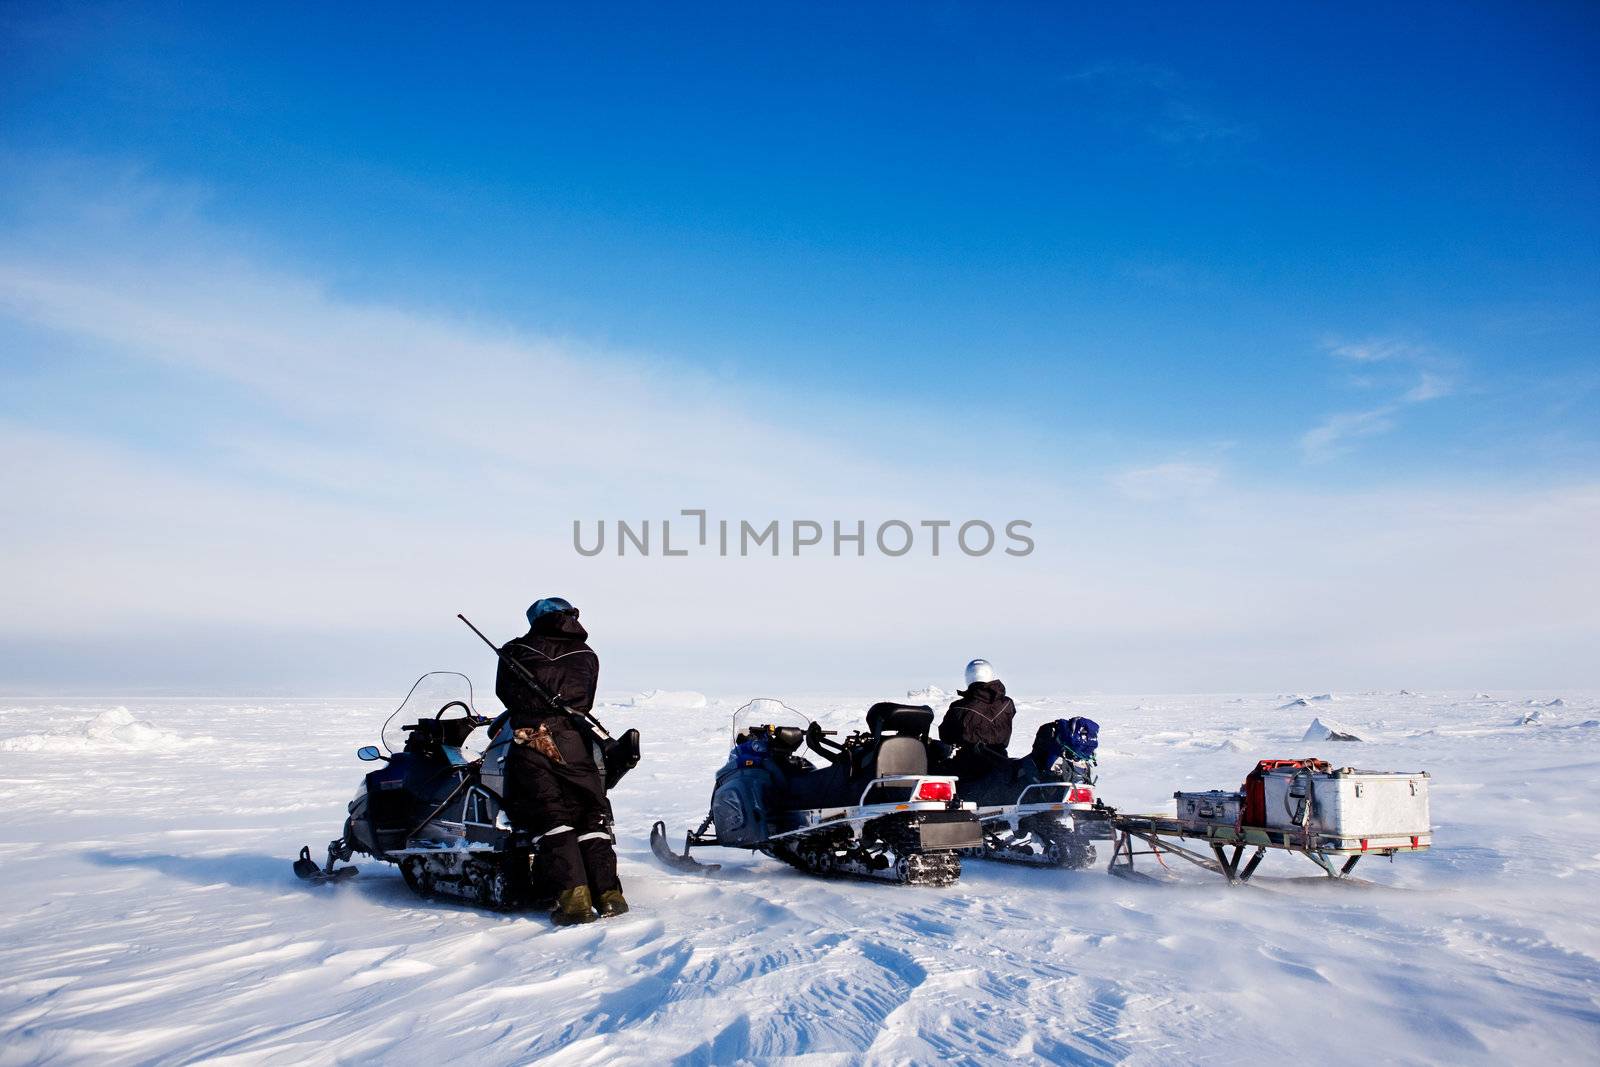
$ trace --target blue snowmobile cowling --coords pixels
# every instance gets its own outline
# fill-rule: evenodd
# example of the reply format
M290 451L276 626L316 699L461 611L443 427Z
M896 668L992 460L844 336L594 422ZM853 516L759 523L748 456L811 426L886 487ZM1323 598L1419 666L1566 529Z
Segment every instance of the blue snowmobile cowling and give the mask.
M728 761L716 775L711 810L711 814L719 840L738 847L753 847L771 836L766 811L777 806L771 798L781 795L787 780L779 761L772 758L772 746L777 740L775 727L762 727L761 731L743 739L731 750Z

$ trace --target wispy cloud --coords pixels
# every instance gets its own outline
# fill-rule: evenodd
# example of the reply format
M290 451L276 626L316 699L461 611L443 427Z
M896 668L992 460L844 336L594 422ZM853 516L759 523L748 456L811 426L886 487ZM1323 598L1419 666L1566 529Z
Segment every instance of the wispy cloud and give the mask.
M1326 461L1348 452L1353 441L1378 436L1394 428L1394 417L1400 406L1392 404L1368 410L1338 413L1328 416L1316 427L1302 435L1299 443L1302 451L1307 458L1314 461Z
M1423 370L1417 384L1406 393L1403 398L1406 403L1419 403L1449 396L1453 391L1453 384L1441 376Z
M1223 469L1216 463L1176 460L1122 471L1112 477L1112 484L1121 495L1134 500L1156 500L1200 497L1212 491L1220 482Z
M1425 349L1407 342L1391 338L1370 338L1365 340L1351 341L1328 340L1324 342L1324 347L1333 357L1358 363L1376 363L1399 359L1408 359L1424 353Z
M1447 397L1454 391L1453 382L1445 370L1452 362L1431 347L1400 338L1377 337L1353 341L1334 339L1324 340L1323 349L1337 360L1370 368L1351 383L1365 389L1387 388L1398 393L1393 400L1367 408L1330 414L1299 438L1299 446L1306 460L1322 463L1351 452L1358 440L1374 438L1394 430L1405 408Z

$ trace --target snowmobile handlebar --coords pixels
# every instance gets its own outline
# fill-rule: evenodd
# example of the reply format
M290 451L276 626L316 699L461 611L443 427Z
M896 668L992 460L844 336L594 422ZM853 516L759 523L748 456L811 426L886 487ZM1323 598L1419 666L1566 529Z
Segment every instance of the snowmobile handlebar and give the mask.
M847 758L844 746L828 739L838 732L824 730L814 720L807 729L806 740L811 749L832 763L839 763Z
M434 716L435 721L441 720L444 714L452 708L459 707L465 713L465 717L476 726L481 727L489 724L490 719L479 715L463 701L455 700L444 704ZM415 725L401 726L402 731L411 731L416 729Z

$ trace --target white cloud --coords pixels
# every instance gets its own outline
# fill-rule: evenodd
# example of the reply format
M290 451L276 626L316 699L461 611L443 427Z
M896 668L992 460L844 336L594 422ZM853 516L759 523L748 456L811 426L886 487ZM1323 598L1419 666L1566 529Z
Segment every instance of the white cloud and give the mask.
M1417 346L1397 339L1380 337L1356 341L1329 340L1324 342L1324 347L1332 356L1359 363L1375 363L1408 358L1420 354L1423 350Z
M1448 396L1454 391L1451 383L1435 374L1423 371L1416 385L1405 394L1403 399L1407 403L1420 403Z
M1450 362L1428 347L1400 339L1379 337L1357 341L1325 340L1322 347L1335 358L1357 364L1394 366L1394 371L1386 372L1374 368L1353 379L1351 384L1366 390L1384 387L1403 390L1393 401L1366 409L1331 414L1300 437L1298 444L1306 460L1324 462L1353 451L1355 441L1380 436L1394 429L1404 408L1450 396L1454 386L1442 370ZM1400 375L1413 384L1401 386Z
M186 383L186 397L245 397L271 414L194 427L178 455L68 413L36 412L0 425L0 577L10 609L0 621L0 684L31 662L24 641L54 641L63 649L155 649L142 680L156 683L235 656L291 685L303 657L343 658L362 679L476 662L450 616L463 609L502 633L533 594L557 592L579 600L606 656L606 685L675 688L837 689L877 683L890 693L999 647L1019 684L1151 688L1370 684L1495 683L1517 678L1565 684L1593 666L1574 650L1599 639L1592 540L1600 494L1584 485L1531 492L1328 494L1233 486L1216 460L1187 456L1138 467L1107 455L1093 465L1120 472L1082 492L1089 465L1040 473L1050 458L964 435L925 434L916 453L887 459L883 427L927 427L927 412L879 404L870 413L712 381L670 363L337 296L311 280L157 230L0 249L0 315L123 370L154 367ZM736 518L1031 518L1039 548L1029 558L579 559L568 543L572 518L644 519L702 505ZM1310 455L1382 432L1406 402L1332 417L1303 443ZM396 634L429 643L427 663L384 646ZM1495 672L1464 676L1462 648ZM186 432L188 411L173 406L173 433ZM78 681L98 667L73 655ZM1182 520L1151 502L1182 501Z
M1328 416L1316 427L1302 435L1299 444L1304 456L1314 461L1325 461L1349 452L1351 441L1378 436L1389 431L1394 427L1394 415L1398 408L1395 404L1362 411L1338 413Z
M1112 483L1122 495L1134 500L1159 500L1202 496L1216 487L1222 475L1221 467L1214 463L1177 460L1121 471L1112 478Z

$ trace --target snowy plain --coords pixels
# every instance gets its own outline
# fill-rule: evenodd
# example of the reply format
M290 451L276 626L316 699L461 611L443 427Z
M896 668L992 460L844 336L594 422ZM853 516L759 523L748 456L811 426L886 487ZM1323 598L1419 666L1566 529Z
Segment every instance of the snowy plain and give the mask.
M749 853L711 853L725 864L721 878L666 871L649 855L650 823L663 818L677 843L707 802L711 776L726 756L730 715L748 696L773 695L835 727L852 727L873 699L900 699L911 685L860 700L749 693L695 700L696 694L617 695L598 711L613 731L638 726L646 759L614 792L622 873L633 912L606 922L558 931L539 915L504 915L412 897L393 868L368 860L350 885L310 889L292 876L289 862L303 843L320 856L364 770L353 749L371 742L404 689L389 699L305 700L0 700L0 1063L734 1063L796 1057L822 1063L1009 1062L1592 1063L1600 1059L1600 694L1535 693L1020 698L1014 752L1041 721L1086 714L1102 723L1100 796L1128 811L1171 812L1174 789L1234 788L1257 758L1319 755L1339 765L1431 772L1435 849L1422 855L1365 861L1351 885L1328 884L1306 860L1275 853L1242 888L1172 860L1176 883L1146 886L1086 871L1042 871L968 861L954 888L922 889L812 879ZM1361 743L1303 741L1315 717L1365 738Z

